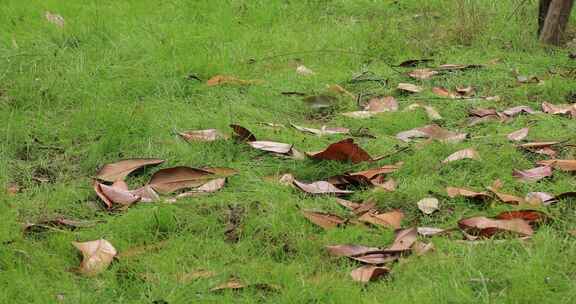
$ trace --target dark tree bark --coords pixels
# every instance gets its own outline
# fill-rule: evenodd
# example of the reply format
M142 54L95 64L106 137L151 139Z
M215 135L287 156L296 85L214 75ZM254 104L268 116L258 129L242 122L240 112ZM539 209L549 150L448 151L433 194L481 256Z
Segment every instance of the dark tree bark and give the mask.
M545 21L540 34L540 41L545 44L560 45L561 43L566 26L569 20L571 10L575 0L551 0L548 9ZM545 1L541 0L540 4L542 5Z

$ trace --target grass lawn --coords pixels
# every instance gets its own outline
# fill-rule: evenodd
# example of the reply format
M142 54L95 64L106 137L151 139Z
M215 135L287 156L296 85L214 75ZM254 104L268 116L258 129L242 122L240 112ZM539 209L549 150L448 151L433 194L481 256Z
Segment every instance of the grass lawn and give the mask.
M429 238L437 250L422 256L410 255L392 265L389 277L366 285L353 281L349 274L359 263L327 254L326 245L349 243L385 247L395 238L393 229L355 225L325 231L302 216L300 209L313 209L349 216L333 196L310 196L290 187L267 181L263 177L289 172L302 181L318 181L333 175L404 161L403 168L389 176L398 181L396 192L357 189L349 200L375 200L380 210L400 209L406 214L401 227L431 226L451 229L463 217L492 215L520 208L491 199L484 203L446 196L446 186L463 187L482 191L496 179L503 181L503 191L521 196L534 190L556 194L576 190L575 175L555 169L553 177L534 183L522 183L512 177L513 169L533 169L535 162L548 157L519 150L505 137L508 133L530 125L529 141L566 141L557 158L576 158L576 120L565 116L544 114L522 115L503 123L496 121L467 126L468 110L479 107L505 109L523 104L539 111L544 100L556 104L575 103L568 97L576 92L576 62L565 49L547 49L536 43L537 1L455 0L321 0L279 1L92 0L74 1L40 0L4 0L0 8L0 295L1 303L576 303L576 239L569 232L576 228L575 199L564 199L547 207L535 207L551 217L527 242L510 235L472 245L458 233ZM221 191L208 196L136 205L123 212L108 212L93 191L92 178L101 166L124 158L155 157L167 160L160 166L229 167L239 171ZM317 128L325 125L372 133L377 138L357 137L355 141L373 156L391 153L375 164L282 159L230 140L189 144L176 135L177 131L215 128L229 134L231 122L247 127L260 139L294 144L299 151L318 151L348 135L311 136L289 127L290 123ZM338 113L358 110L356 102L340 94L330 112L317 113L298 96L282 95L287 91L324 94L328 85L337 84L361 96L396 96L401 110L363 119L349 118ZM138 254L117 260L97 277L83 277L71 271L82 259L70 242L100 239L109 240L119 252L148 245ZM472 138L460 143L405 143L395 138L397 133L432 123L424 111L402 111L417 101L434 107L444 118L437 122L445 128L469 133ZM433 58L433 67L444 63L483 64L485 68L442 74L420 82L405 75L410 69L390 66L413 58ZM22 224L56 216L99 222L95 226L73 230L61 229L22 234ZM478 96L500 96L500 100L438 98L430 89L436 86L453 87L473 85ZM247 284L270 284L278 287L274 292L251 287L238 291L213 292L209 291L233 277ZM206 86L206 80L218 74L263 81L253 85ZM476 148L482 159L440 164L449 154L465 148ZM440 211L423 216L415 202L432 195L440 200ZM239 214L239 241L228 241L225 234L230 213ZM400 94L395 87L402 81L420 85L426 89L419 94ZM147 182L158 166L126 179L132 188ZM45 20L45 11L60 14L66 21L62 28ZM519 84L513 71L542 80L542 84ZM316 72L307 77L296 73L298 63ZM352 81L361 72L378 81ZM270 128L261 122L284 124L286 128ZM198 275L199 271L213 271L213 276ZM18 194L4 190L17 185Z

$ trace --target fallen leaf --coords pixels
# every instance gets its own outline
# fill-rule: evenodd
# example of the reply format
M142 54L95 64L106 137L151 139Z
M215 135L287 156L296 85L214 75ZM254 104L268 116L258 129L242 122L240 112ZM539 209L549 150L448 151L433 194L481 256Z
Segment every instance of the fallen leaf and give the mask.
M519 180L526 182L533 182L538 181L546 177L548 177L552 176L552 168L549 166L540 166L542 167L537 167L532 169L526 170L520 170L514 169L513 174L513 176Z
M390 272L390 269L382 266L365 265L353 270L350 274L353 280L357 282L368 283L366 282L374 281L386 275Z
M302 213L305 217L313 223L325 229L330 229L335 228L342 225L346 223L346 220L336 215L328 213L323 212L319 212L307 210L303 210Z
M349 257L365 255L366 253L378 251L380 250L380 248L374 247L370 247L359 245L346 244L344 245L331 245L326 247L329 253L335 256L344 257Z
M505 110L501 112L504 114L511 117L524 113L529 114L536 114L537 112L527 106L516 106L518 107L513 107Z
M305 76L310 76L316 74L312 70L308 68L303 65L298 65L296 69L297 74Z
M226 139L226 136L217 129L207 129L205 130L196 130L180 132L178 133L181 137L187 141L203 141L208 142L215 141L223 139Z
M262 83L264 81L258 80L243 80L233 76L225 75L216 75L205 82L209 86L230 85L249 85Z
M411 93L418 93L422 91L424 89L421 87L413 84L407 83L399 83L397 87L397 89L403 91Z
M533 230L529 224L523 219L512 219L508 220L494 219L483 217L473 217L460 220L458 224L460 228L468 233L485 237L490 237L497 233L497 232L504 231L514 232L522 235L529 236L533 235Z
M464 197L485 200L490 198L489 194L485 192L476 192L468 189L462 188L451 187L447 187L446 190L448 196L452 198L459 197Z
M153 188L149 185L146 185L142 187L131 191L130 192L130 193L136 196L140 197L140 202L149 203L158 201L160 198L159 196Z
M321 136L327 135L342 134L349 134L350 130L346 128L337 128L339 127L334 128L323 126L319 129L318 129L303 127L293 124L291 124L291 126L298 130L303 132Z
M215 178L217 179L211 180L197 188L191 191L184 192L177 195L173 198L166 201L173 203L182 198L191 197L195 197L207 195L207 194L216 192L223 188L226 182L226 178Z
M527 137L530 130L529 128L523 128L516 131L512 132L507 135L507 138L511 141L520 141L526 138Z
M559 114L561 115L568 114L573 118L575 118L576 116L576 104L561 104L557 105L546 102L542 102L542 110L546 113L554 115Z
M545 192L530 192L526 194L525 201L530 205L536 206L549 205L555 202L556 202L556 200L555 196Z
M65 25L65 21L63 17L61 15L49 12L50 11L46 11L45 14L45 19L49 22L59 27L59 28L63 28Z
M198 187L204 184L209 180L221 177L225 177L236 173L235 171L230 169L224 170L218 170L225 174L215 174L209 171L205 168L199 169L182 166L158 170L151 178L149 184L153 189L161 193L170 193L181 189Z
M97 194L107 206L109 209L115 204L119 204L127 207L141 200L141 197L135 195L130 191L99 183L95 181L94 188Z
M337 195L348 194L353 193L353 191L343 190L337 188L330 183L325 181L319 181L308 184L304 183L294 180L294 185L298 188L304 192L311 194L332 194Z
M375 208L376 207L376 203L372 201L370 201L362 203L356 203L346 200L338 198L336 198L337 202L342 206L350 210L356 215L361 215Z
M427 63L432 62L433 62L433 59L412 59L401 62L402 63L398 64L398 67L414 67L418 65Z
M517 146L519 147L534 153L546 155L551 157L555 157L557 155L557 151L553 148L551 147L560 143L558 142L529 142L531 143L527 143L519 145Z
M503 212L499 214L495 217L496 219L505 220L521 219L532 225L536 225L541 224L548 221L549 217L545 214L539 211L535 210L516 210L510 211Z
M398 110L398 104L395 98L391 96L385 96L387 97L375 98L370 99L368 103L364 108L365 111L380 113L381 112L394 112Z
M78 249L83 254L83 259L77 271L82 274L88 276L94 276L105 270L111 263L113 259L117 254L116 250L110 242L104 239L97 240L84 242L72 242L72 245Z
M524 199L520 197L500 192L500 188L502 187L501 181L499 180L495 180L491 187L486 187L497 196L502 202L510 204L517 205L523 203L524 203Z
M379 176L371 180L372 184L373 185L379 189L383 190L387 192L391 192L395 191L397 187L397 183L394 179L384 180L384 176Z
M441 234L447 231L446 229L430 227L418 227L417 229L417 233L422 236L426 236L427 237Z
M430 197L429 198L425 198L417 202L418 209L424 213L424 214L429 215L439 210L439 203L438 199Z
M555 169L559 169L559 170L571 172L576 171L576 160L556 159L552 159L550 160L544 160L537 162L538 165L549 166L553 167Z
M447 163L464 159L468 159L479 160L480 156L476 150L472 148L470 148L466 149L460 150L452 154L442 161L442 163Z
M433 87L432 90L432 92L436 95L440 97L451 98L456 98L456 95L447 89L443 87Z
M433 76L438 74L438 71L437 71L430 69L417 69L408 73L408 76L415 79L424 80L429 79Z
M259 150L280 154L287 154L291 152L293 145L291 144L282 143L269 141L251 141L247 144L254 148Z
M160 164L165 161L161 159L149 158L140 158L138 159L128 159L104 165L97 173L96 178L101 180L110 182L114 182L118 180L122 180L132 172L136 170L145 166L156 165Z
M374 225L381 226L388 228L399 229L401 226L401 222L404 217L404 213L400 211L393 211L384 213L380 213L374 210L362 214L364 215L357 219L361 222L369 223Z
M324 150L319 152L311 152L306 154L311 158L321 160L348 161L354 163L358 163L372 160L371 156L365 151L353 142L355 141L351 138L346 139L330 145Z
M347 174L350 176L362 176L368 179L372 179L380 175L386 174L393 173L397 171L402 167L403 163L399 161L399 163L392 165L386 165L381 167L373 168L361 171L350 173Z
M234 137L237 141L246 142L256 141L257 140L253 133L247 129L239 125L233 124L230 125L234 132Z
M385 251L409 251L417 239L418 232L417 228L409 228L407 229L400 230L396 232L395 240L391 246L385 249Z

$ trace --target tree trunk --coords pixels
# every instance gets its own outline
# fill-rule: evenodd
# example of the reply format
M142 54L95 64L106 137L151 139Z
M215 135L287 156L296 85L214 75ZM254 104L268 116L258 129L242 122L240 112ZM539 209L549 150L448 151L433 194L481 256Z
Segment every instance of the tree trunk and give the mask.
M552 0L540 0L539 5L538 25L538 38L541 35L544 24L549 8L550 4Z
M550 0L549 6L542 30L540 34L540 41L545 44L560 45L563 37L564 31L569 20L571 10L575 0ZM541 1L541 4L546 1Z

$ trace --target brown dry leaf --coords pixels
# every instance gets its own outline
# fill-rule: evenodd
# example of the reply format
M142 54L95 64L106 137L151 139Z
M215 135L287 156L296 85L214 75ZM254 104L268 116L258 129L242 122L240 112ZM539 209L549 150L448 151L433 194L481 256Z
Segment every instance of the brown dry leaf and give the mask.
M409 251L417 239L418 232L417 228L408 228L396 232L395 240L391 246L385 249L385 251Z
M424 213L424 214L429 215L439 210L439 203L438 199L430 197L429 198L425 198L417 202L418 209Z
M458 197L462 196L463 197L478 199L485 200L490 198L489 194L485 192L476 192L468 189L462 188L451 187L447 187L446 190L448 196L452 198Z
M490 116L498 116L499 114L495 109L491 108L475 108L468 111L471 116L483 117Z
M206 82L207 86L211 86L228 85L226 84L233 85L250 85L263 83L263 81L259 80L243 80L233 76L223 75L215 75Z
M111 186L117 189L129 191L129 187L127 183L123 180L116 180Z
M228 138L223 133L216 129L208 129L204 130L195 130L180 132L177 134L187 141L191 141L208 142L215 141Z
M300 131L306 133L308 133L320 136L338 134L349 134L350 130L347 128L342 128L336 127L332 128L330 127L322 126L321 129L318 129L303 127L293 124L291 124L291 126Z
M502 113L508 116L513 117L523 113L530 114L534 114L538 113L531 108L527 106L516 106L502 111Z
M428 237L431 236L443 234L443 233L448 231L448 230L440 228L430 227L418 227L417 229L417 233L422 236Z
M221 177L229 176L235 174L236 170L225 168L214 168L217 173L209 172L210 168L197 169L183 166L168 168L157 171L151 178L149 185L157 191L161 193L170 193L181 189L198 187L204 184L209 180Z
M544 160L537 162L538 165L549 166L559 170L571 172L576 171L576 160L556 159L553 159L549 160Z
M353 280L357 282L368 283L366 282L374 281L386 275L390 272L390 269L382 266L365 265L353 270L350 274Z
M362 214L364 215L357 219L361 222L369 223L374 225L381 226L389 228L398 229L401 227L401 222L404 217L404 213L398 210L384 213L380 213L374 210Z
M464 133L458 133L447 130L440 127L438 125L432 124L423 127L401 132L396 135L396 139L397 138L403 141L408 142L413 138L428 138L436 140L443 142L452 143L456 143L465 140L468 134Z
M368 104L364 107L364 110L371 112L378 112L376 113L385 112L393 112L398 111L398 103L394 97L390 96L386 96L386 97L377 98L373 98L369 100Z
M377 188L375 189L380 189L387 192L393 192L395 191L397 187L397 183L393 178L387 180L386 181L384 176L379 176L371 180L372 184Z
M451 98L456 98L456 95L447 89L443 87L433 87L432 90L432 92L436 95L440 97Z
M59 28L63 28L65 25L65 21L63 17L61 15L49 12L50 11L46 11L45 14L45 19L49 22L59 27Z
M182 198L191 197L197 197L206 195L212 193L216 192L223 188L226 182L226 178L215 178L217 179L211 180L199 187L191 191L184 192L177 195L173 198L166 200L169 202L173 203Z
M130 192L130 193L136 196L140 197L140 202L149 203L158 201L160 198L156 191L149 185L146 185L142 187L131 191Z
M467 148L469 149L464 149L456 152L447 157L446 159L441 162L443 163L447 163L464 159L468 159L479 160L480 156L476 150L472 148Z
M521 141L527 137L529 133L530 129L528 128L523 128L516 131L512 132L507 135L507 138L511 141Z
M404 163L400 162L393 165L386 165L381 167L373 168L367 170L350 173L347 175L354 176L362 176L368 179L372 179L380 175L392 173L398 171L402 166L403 164Z
M329 182L323 181L319 181L308 184L304 183L294 180L293 184L299 189L306 193L313 194L329 194L340 195L353 193L353 191L343 190L337 188Z
M255 141L257 140L253 133L247 129L239 125L233 124L228 125L233 129L234 133L234 138L239 141L244 142L248 142Z
M426 68L427 69L417 69L410 72L408 74L409 77L416 79L424 80L429 79L433 76L438 74L438 71Z
M335 256L344 257L348 257L359 256L364 255L371 252L379 251L381 248L374 247L370 247L359 245L346 244L344 245L331 245L326 247L329 253Z
M112 204L119 204L127 207L141 200L141 197L134 194L130 191L99 183L96 180L94 187L97 195L101 198L108 207L108 208L112 208Z
M111 263L113 259L118 253L111 243L104 239L100 239L98 240L83 242L72 242L72 245L78 249L83 254L83 259L77 271L81 274L88 276L94 276L105 270Z
M247 143L255 149L274 153L281 154L287 154L291 152L293 145L289 144L269 141L251 141Z
M336 215L328 213L323 212L319 212L307 210L303 210L302 213L305 217L313 223L325 229L330 229L335 228L342 225L346 223L346 220Z
M366 161L371 161L372 157L364 150L354 143L354 139L349 138L344 140L334 143L328 146L325 150L318 152L311 152L306 154L311 158L321 160L349 161L353 163L358 163Z
M461 229L468 233L485 237L490 237L497 233L497 232L504 231L514 232L522 235L529 236L533 235L533 229L525 220L516 218L516 219L503 220L499 219L492 219L484 217L473 217L460 220L458 224Z
M542 102L542 110L546 113L554 115L558 114L562 115L567 114L574 118L576 117L576 104L561 104L557 105L546 102Z
M369 201L361 203L357 203L342 199L336 198L337 202L342 206L350 210L356 215L361 215L375 208L376 207L376 203L372 201Z
M556 202L556 197L548 193L544 192L530 192L526 194L525 200L528 205L535 206L549 205L555 202Z
M397 87L397 89L405 92L414 93L418 93L422 91L424 89L421 87L413 84L407 83L399 83Z
M545 214L539 211L535 210L516 210L512 211L507 211L501 213L494 218L504 220L521 219L532 225L538 225L549 221L549 217Z
M132 172L136 170L145 166L156 165L160 164L165 161L161 159L149 158L140 158L138 159L128 159L104 165L97 173L96 178L101 180L110 182L114 182L118 180L122 180L128 175Z
M544 178L552 176L552 168L549 166L540 166L542 167L537 167L532 169L526 170L520 170L514 169L513 174L513 176L519 180L526 182L535 182L540 180Z

